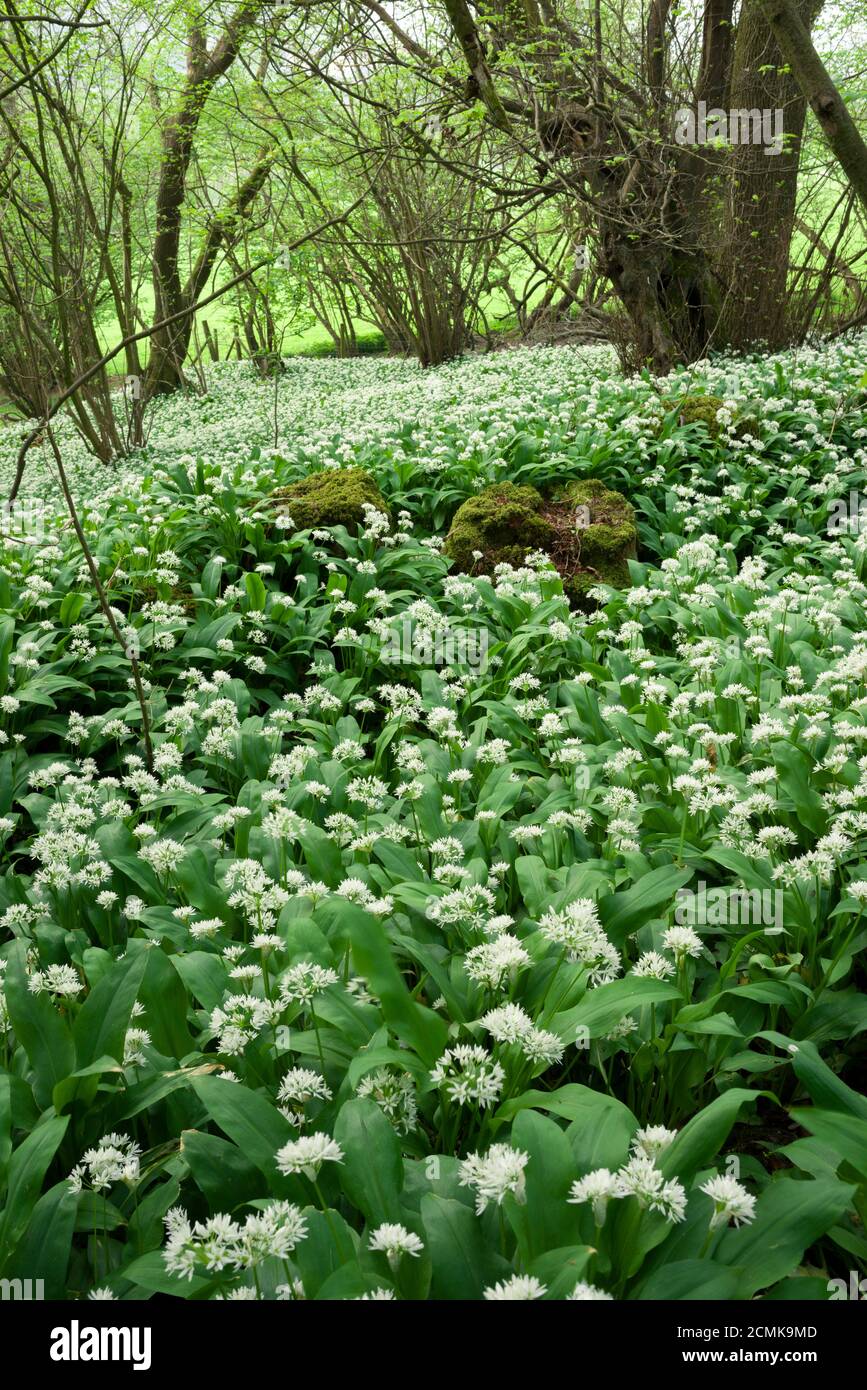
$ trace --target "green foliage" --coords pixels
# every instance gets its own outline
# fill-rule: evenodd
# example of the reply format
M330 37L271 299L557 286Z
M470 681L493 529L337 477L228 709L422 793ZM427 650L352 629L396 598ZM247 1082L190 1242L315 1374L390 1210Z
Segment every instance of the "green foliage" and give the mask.
M353 529L365 522L365 508L371 507L386 512L387 507L373 477L359 468L329 469L312 475L274 493L274 499L278 504L278 514L290 517L296 529L342 526Z
M444 546L445 553L454 560L456 567L466 573L489 571L501 563L520 566L528 553L545 549L553 539L553 527L541 514L543 499L535 488L504 482L485 489L478 495L465 501L455 515Z
M292 364L275 385L289 420L317 383L324 403L280 449L231 436L271 406L275 387L246 367L224 374L227 399L173 399L136 470L80 475L85 526L125 638L141 652L155 756L149 769L126 656L114 643L44 477L46 536L2 539L0 614L0 1278L43 1277L54 1298L107 1289L118 1298L683 1299L823 1298L865 1260L867 1100L856 1091L864 1002L864 553L857 532L827 532L830 502L864 486L860 415L846 407L864 355L842 343L808 365L745 363L763 447L678 424L649 384L596 377L593 411L575 415L575 373L599 372L600 356L525 354L457 363L423 379L400 363ZM474 576L439 551L446 518L463 502L495 524L516 496L531 513L545 493L569 508L602 508L620 546L640 534L641 558L570 606L559 571L541 555ZM363 509L274 525L275 498L291 489L299 504L348 478Z

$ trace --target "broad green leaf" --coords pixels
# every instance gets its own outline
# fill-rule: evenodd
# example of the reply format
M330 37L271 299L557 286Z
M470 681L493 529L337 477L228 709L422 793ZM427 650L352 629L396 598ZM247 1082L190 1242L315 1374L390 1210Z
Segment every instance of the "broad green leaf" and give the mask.
M428 1193L421 1201L421 1215L425 1233L425 1244L433 1265L431 1293L434 1300L480 1300L485 1289L501 1279L509 1277L510 1267L491 1247L482 1234L481 1224L470 1208L457 1201Z
M33 1087L39 1107L44 1109L50 1104L54 1087L68 1076L75 1066L75 1053L73 1041L65 1020L47 994L30 992L24 965L27 950L22 942L13 946L4 980L4 987L12 1026L35 1072Z
M70 1185L68 1179L64 1179L52 1187L40 1197L33 1208L28 1224L4 1270L5 1277L44 1280L44 1298L51 1300L62 1300L68 1297L66 1277L71 1252L79 1198Z
M48 1120L26 1137L13 1153L9 1164L5 1195L5 1203L0 1219L0 1273L4 1272L5 1266L27 1226L39 1196L44 1177L66 1132L69 1122L68 1116Z
M280 1111L261 1095L241 1085L213 1077L201 1077L193 1080L192 1086L214 1121L235 1143L241 1151L268 1179L270 1184L280 1186L280 1180L276 1160L277 1151L294 1137L295 1132Z
M377 1104L370 1100L356 1099L345 1102L340 1110L334 1128L334 1137L343 1150L344 1159L339 1168L339 1181L344 1192L355 1207L362 1212L371 1226L401 1220L400 1193L403 1181L403 1166L399 1142L394 1127Z
M742 1107L755 1104L761 1095L768 1097L769 1093L732 1088L716 1098L690 1119L659 1158L659 1166L668 1178L677 1178L688 1187L695 1173L713 1162L726 1140Z
M850 1206L856 1188L833 1180L800 1180L780 1176L758 1196L753 1223L726 1232L714 1254L714 1261L739 1270L739 1297L748 1298L791 1273L800 1263L806 1250L838 1221ZM712 1209L711 1198L706 1198L709 1217Z
M132 1012L148 961L149 951L140 950L134 953L130 952L115 964L91 991L76 1019L73 1030L76 1052L77 1069L86 1068L99 1058L107 1056L122 1062L124 1051L124 1041Z
M381 1002L383 1016L396 1035L416 1052L431 1067L447 1046L447 1026L438 1015L413 1000L397 967L381 922L358 908L347 906L345 912L357 972L367 979L371 989Z

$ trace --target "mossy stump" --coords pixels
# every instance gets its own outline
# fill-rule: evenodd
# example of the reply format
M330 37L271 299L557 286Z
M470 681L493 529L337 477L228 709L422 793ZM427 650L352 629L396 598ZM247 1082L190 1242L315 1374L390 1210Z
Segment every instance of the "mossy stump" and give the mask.
M717 440L723 428L717 418L717 412L726 405L725 399L717 396L693 394L685 396L678 402L670 403L672 408L676 405L678 412L678 423L682 426L693 424L702 424L711 438ZM760 436L761 426L757 416L744 416L734 421L734 433L737 438L743 438L749 435Z
M543 514L544 504L542 496L535 488L506 482L488 487L462 504L456 512L444 545L444 552L454 560L457 568L466 573L476 573L502 563L518 567L522 565L527 554L535 551L548 549L554 539L554 529Z
M608 489L597 479L586 479L567 484L548 499L532 487L505 483L493 485L468 500L457 510L443 549L461 571L472 574L492 571L497 564L522 565L528 554L542 550L547 553L562 577L565 592L580 606L588 590L598 583L624 589L631 583L627 560L636 556L637 534L633 508L621 494Z
M597 479L587 479L568 484L563 493L563 501L568 507L567 515L571 523L577 523L578 549L577 568L564 579L564 587L568 593L582 597L595 583L602 583L618 588L628 588L632 583L628 561L637 557L637 532L634 510L623 495L607 488Z
M276 514L290 517L298 530L342 526L352 532L365 521L365 506L371 506L389 516L389 509L372 475L364 470L356 467L325 469L278 490L271 495Z
M723 399L716 396L694 394L683 397L678 404L678 421L680 425L702 424L712 438L717 438L721 427L717 418L717 413L725 404Z

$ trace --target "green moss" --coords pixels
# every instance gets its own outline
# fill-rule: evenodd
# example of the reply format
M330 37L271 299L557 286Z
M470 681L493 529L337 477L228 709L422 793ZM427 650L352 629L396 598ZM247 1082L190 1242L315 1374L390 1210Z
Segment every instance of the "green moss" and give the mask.
M596 479L573 481L548 500L532 487L506 483L489 487L463 504L456 513L444 549L460 569L468 573L489 572L500 562L520 566L531 551L546 551L560 573L566 593L579 604L588 590L601 582L622 589L632 583L627 562L636 555L637 534L633 509L619 493L609 490ZM576 512L585 508L581 527L577 523Z
M679 422L681 425L702 424L713 439L720 434L720 425L716 417L717 411L725 405L723 398L707 395L686 395L677 404Z
M364 506L370 505L387 514L389 510L372 475L357 467L319 471L274 493L273 498L278 504L278 512L289 515L298 529L343 526L351 530L364 523Z
M444 548L445 553L454 560L458 569L468 573L490 570L498 563L520 566L529 552L548 549L554 537L554 529L541 513L544 504L541 495L532 487L503 483L488 487L462 504L455 515Z
M627 560L637 556L637 532L634 510L628 501L619 493L606 488L598 479L586 479L569 484L561 494L572 510L585 509L582 519L586 520L589 513L589 523L580 529L580 567L569 579L566 589L582 594L599 582L619 588L627 588L632 583Z

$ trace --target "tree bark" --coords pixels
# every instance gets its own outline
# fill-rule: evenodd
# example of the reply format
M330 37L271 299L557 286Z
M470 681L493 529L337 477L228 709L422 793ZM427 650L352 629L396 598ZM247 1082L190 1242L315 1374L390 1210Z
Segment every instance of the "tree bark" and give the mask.
M735 144L728 150L725 165L725 190L722 269L726 292L721 322L721 342L741 350L760 339L776 350L788 341L790 330L787 293L791 244L796 210L801 147L807 104L791 71L786 69L775 34L769 29L761 0L744 0L737 28L728 101L729 110L782 112L782 147L778 153L769 153L767 146L757 143ZM822 0L792 0L805 27L812 24L821 8Z
M867 147L854 122L841 95L816 51L809 33L792 0L761 0L764 14L798 85L814 113L831 148L862 204L867 208Z
M179 255L187 177L193 154L195 136L205 103L215 82L229 70L237 55L240 42L262 9L262 0L242 0L211 52L206 51L203 33L195 21L190 30L187 75L178 109L167 121L163 132L161 170L156 203L156 230L153 250L154 324L171 318L169 326L153 332L144 397L171 391L183 384L183 364L189 345L192 328L192 317L181 314L196 297L188 295L193 285L181 285Z

